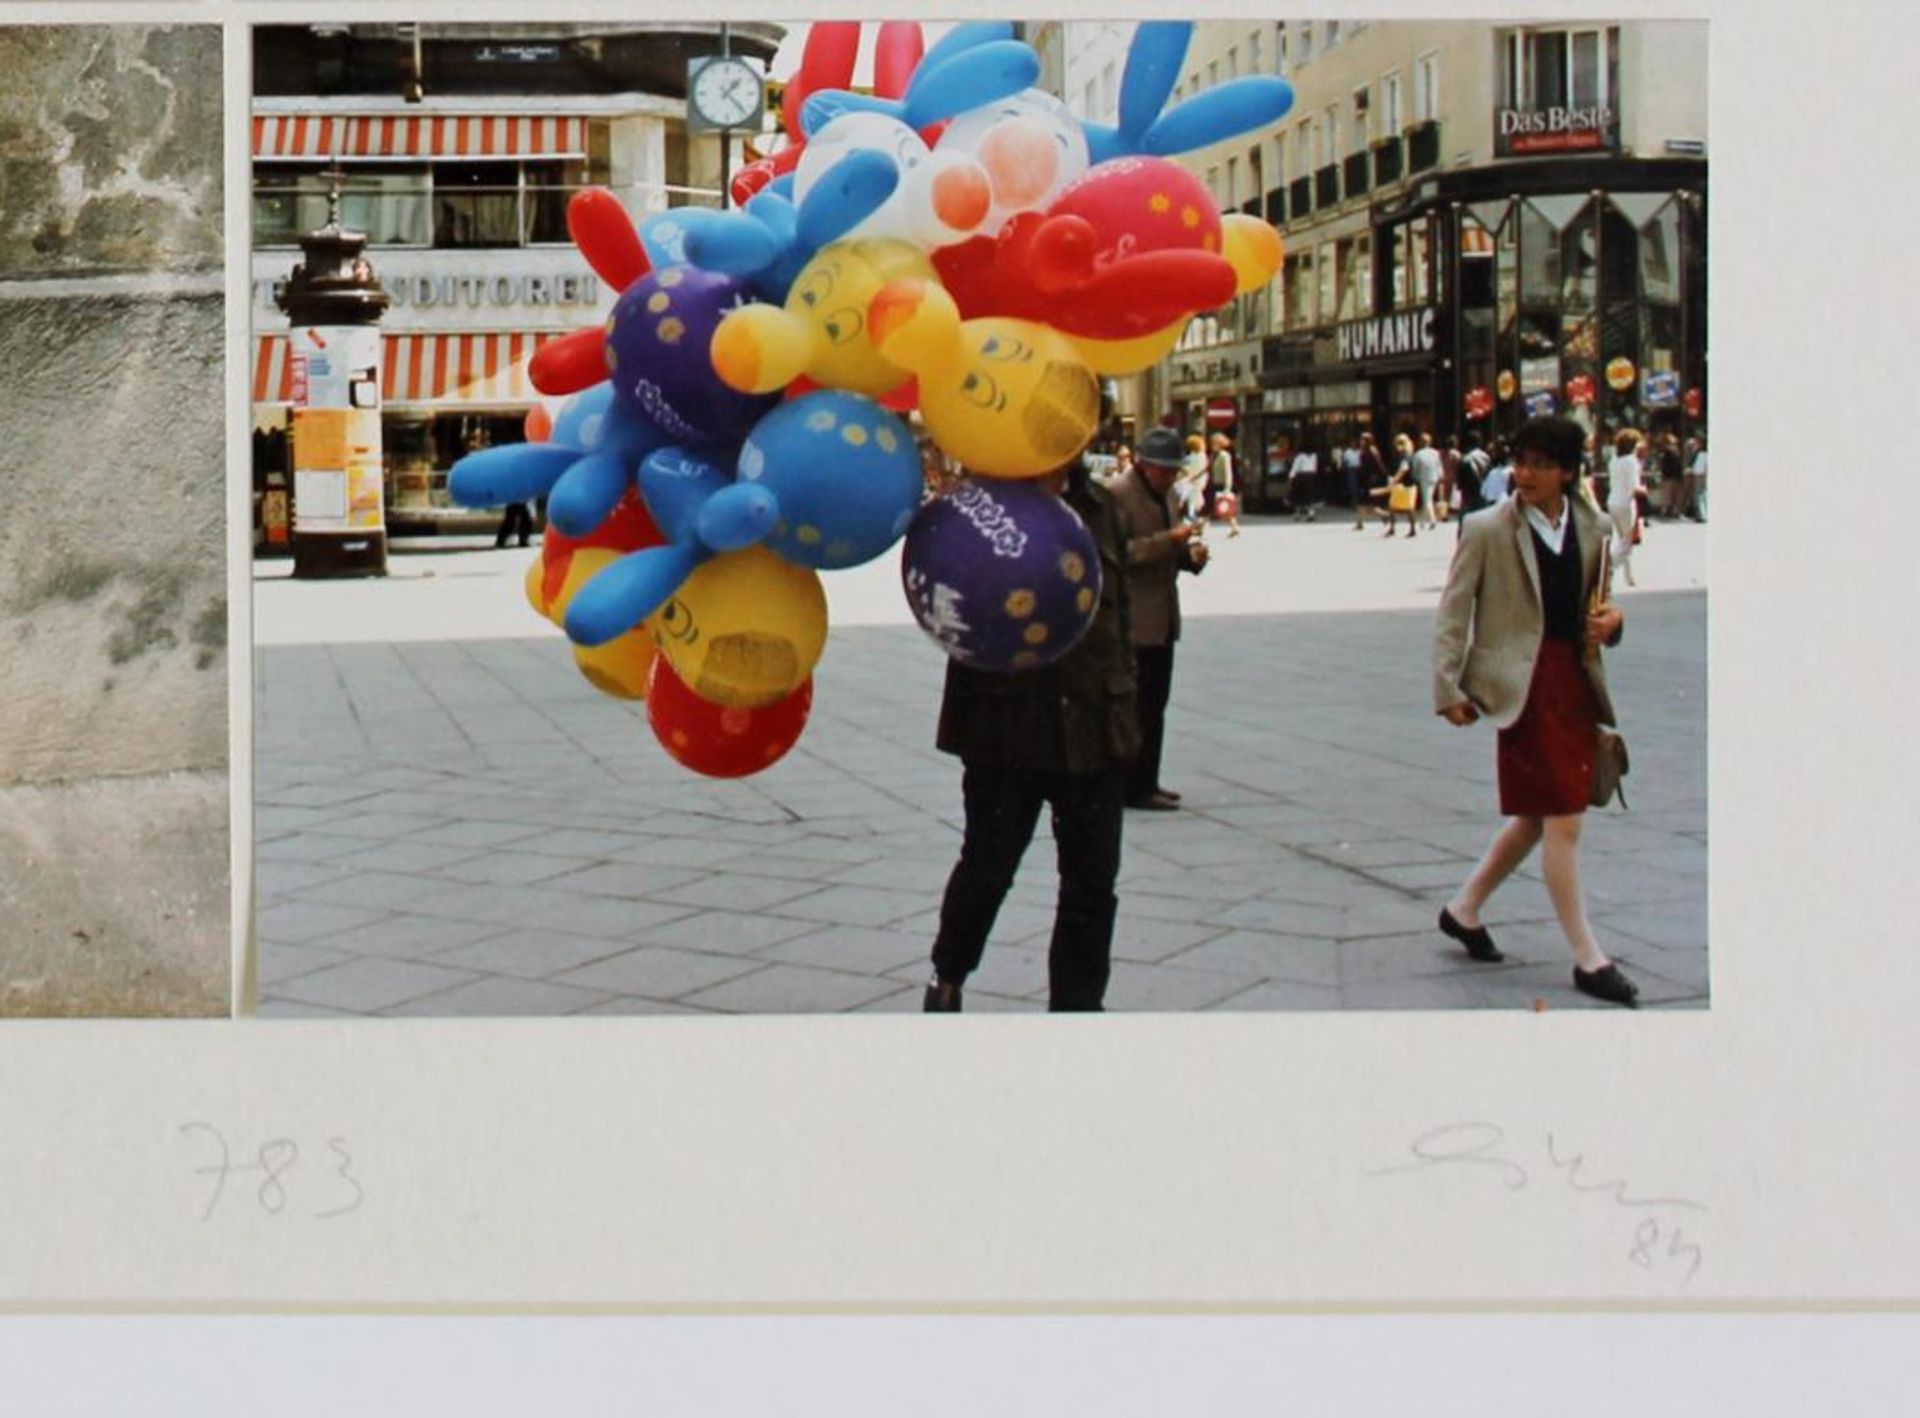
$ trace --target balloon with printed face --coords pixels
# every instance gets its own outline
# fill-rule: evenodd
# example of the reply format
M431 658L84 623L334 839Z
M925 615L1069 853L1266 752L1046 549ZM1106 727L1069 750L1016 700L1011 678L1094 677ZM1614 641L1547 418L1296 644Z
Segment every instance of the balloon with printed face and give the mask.
M689 687L703 698L725 705L752 708L770 704L788 695L810 676L826 641L827 605L818 575L758 545L707 560L692 571L649 621L660 649Z
M744 301L745 288L740 281L683 264L655 271L635 282L619 299L607 326L606 348L609 376L617 396L676 442L698 444L736 437L770 407L775 399L739 393L716 377L706 353L722 319Z
M986 220L992 199L991 186L984 170L966 154L949 153L936 157L916 131L897 118L881 113L857 111L840 114L811 136L794 172L794 201L801 204L842 158L857 150L873 150L891 158L900 174L894 194L848 232L848 236L899 239L924 248L966 239Z
M918 450L907 426L867 398L835 391L816 391L787 402L764 417L744 442L738 463L739 483L766 489L778 506L779 521L765 544L792 563L823 570L847 568L876 558L901 538L920 504L924 484Z
M796 278L783 306L750 304L727 314L714 334L710 354L717 376L734 389L759 393L782 389L803 375L821 385L878 397L900 388L910 377L907 371L883 358L873 345L866 321L872 297L888 281L903 278L935 279L932 267L919 247L893 239L858 239L834 243L820 250Z
M906 534L901 577L907 600L918 623L953 659L974 668L1002 673L1037 668L1065 655L1085 634L1097 614L1102 582L1101 564L1093 537L1072 507L1046 489L1030 483L963 479L955 489L925 505Z
M647 714L650 727L663 748L683 766L709 777L738 778L762 771L783 757L799 739L810 713L813 686L811 676L790 693L768 705L753 708L715 704L694 693L663 656L653 660L647 696Z
M638 627L596 647L572 646L577 669L597 688L615 698L635 700L645 697L655 647L650 630ZM574 546L550 563L544 554L529 566L526 583L529 601L537 611L559 625L575 597L588 581L621 559L622 553L609 546Z
M967 155L987 174L991 206L977 230L988 237L998 232L1015 214L1044 209L1065 187L1085 173L1089 165L1087 145L1079 123L1063 102L1042 90L1032 89L963 113L950 122L934 146L935 154L956 153Z
M976 473L1002 478L1034 478L1062 466L1082 451L1098 425L1100 403L1097 379L1066 338L1046 326L1019 320L990 318L962 322L953 301L939 284L903 279L886 285L875 297L868 313L872 336L882 355L912 370L918 376L921 413L930 434L945 454Z

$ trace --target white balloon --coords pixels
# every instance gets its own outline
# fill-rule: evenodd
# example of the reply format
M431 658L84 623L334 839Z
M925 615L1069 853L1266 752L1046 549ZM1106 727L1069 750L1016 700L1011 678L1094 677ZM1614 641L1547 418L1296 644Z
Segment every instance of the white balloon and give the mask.
M849 238L895 238L926 248L955 244L975 234L988 211L988 178L977 162L966 153L933 153L917 132L896 118L873 112L850 112L834 118L810 138L795 169L794 198L800 204L828 170L854 150L882 151L895 161L901 178L893 195L847 234Z
M979 234L994 234L1020 212L1044 210L1066 186L1086 173L1091 161L1082 125L1061 100L1039 89L1030 89L955 117L939 138L935 153L965 154L977 161L988 176L993 201Z

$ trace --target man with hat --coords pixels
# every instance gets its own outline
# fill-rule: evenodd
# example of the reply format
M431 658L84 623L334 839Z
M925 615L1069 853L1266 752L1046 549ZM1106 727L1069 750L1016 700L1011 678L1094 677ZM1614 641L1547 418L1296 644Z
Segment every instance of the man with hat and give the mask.
M1108 483L1127 539L1127 564L1142 746L1128 778L1126 799L1128 806L1156 811L1176 810L1180 797L1159 783L1167 702L1170 696L1174 646L1181 625L1176 580L1181 570L1197 572L1207 563L1207 547L1196 539L1194 526L1179 515L1173 489L1181 471L1185 449L1178 433L1162 426L1149 431L1138 443L1134 467Z

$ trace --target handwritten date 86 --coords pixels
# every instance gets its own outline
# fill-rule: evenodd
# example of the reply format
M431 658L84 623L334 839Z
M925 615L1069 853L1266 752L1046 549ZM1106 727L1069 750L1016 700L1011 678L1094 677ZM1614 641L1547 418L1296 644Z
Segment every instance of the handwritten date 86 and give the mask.
M236 1155L224 1134L209 1122L193 1121L180 1125L179 1136L207 1159L191 1171L210 1180L208 1198L200 1220L210 1223L228 1198L271 1217L300 1216L314 1220L336 1219L358 1210L365 1200L364 1188L354 1172L354 1159L345 1138L326 1138L324 1154L317 1160L307 1158L294 1138L278 1137L264 1141L249 1154Z
M1552 1132L1545 1133L1540 1150L1510 1141L1504 1130L1494 1123L1475 1121L1443 1125L1417 1136L1408 1148L1412 1161L1366 1169L1374 1177L1424 1172L1437 1168L1478 1172L1508 1191L1520 1191L1530 1186L1542 1161L1548 1178L1574 1193L1592 1196L1638 1216L1624 1257L1643 1271L1678 1270L1681 1285L1691 1282L1705 1261L1704 1249L1681 1227L1679 1213L1689 1219L1709 1212L1705 1203L1683 1196L1637 1194L1625 1179L1590 1176L1588 1158L1566 1147Z

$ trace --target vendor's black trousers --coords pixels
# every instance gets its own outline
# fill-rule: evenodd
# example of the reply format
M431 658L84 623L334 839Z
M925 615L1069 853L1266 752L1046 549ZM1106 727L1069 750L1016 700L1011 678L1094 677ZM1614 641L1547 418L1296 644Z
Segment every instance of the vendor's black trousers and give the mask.
M1166 713L1170 697L1175 645L1169 643L1161 646L1136 645L1134 649L1136 673L1138 719L1141 732L1141 747L1128 775L1125 797L1130 800L1141 800L1161 788L1159 777L1163 750Z
M1049 955L1050 1011L1100 1011L1109 975L1111 943L1117 905L1114 885L1120 861L1123 771L1118 765L1087 776L969 763L962 776L965 825L961 854L946 887L932 959L938 979L960 985L980 964L992 926L1034 832L1042 802L1050 804L1060 883Z

